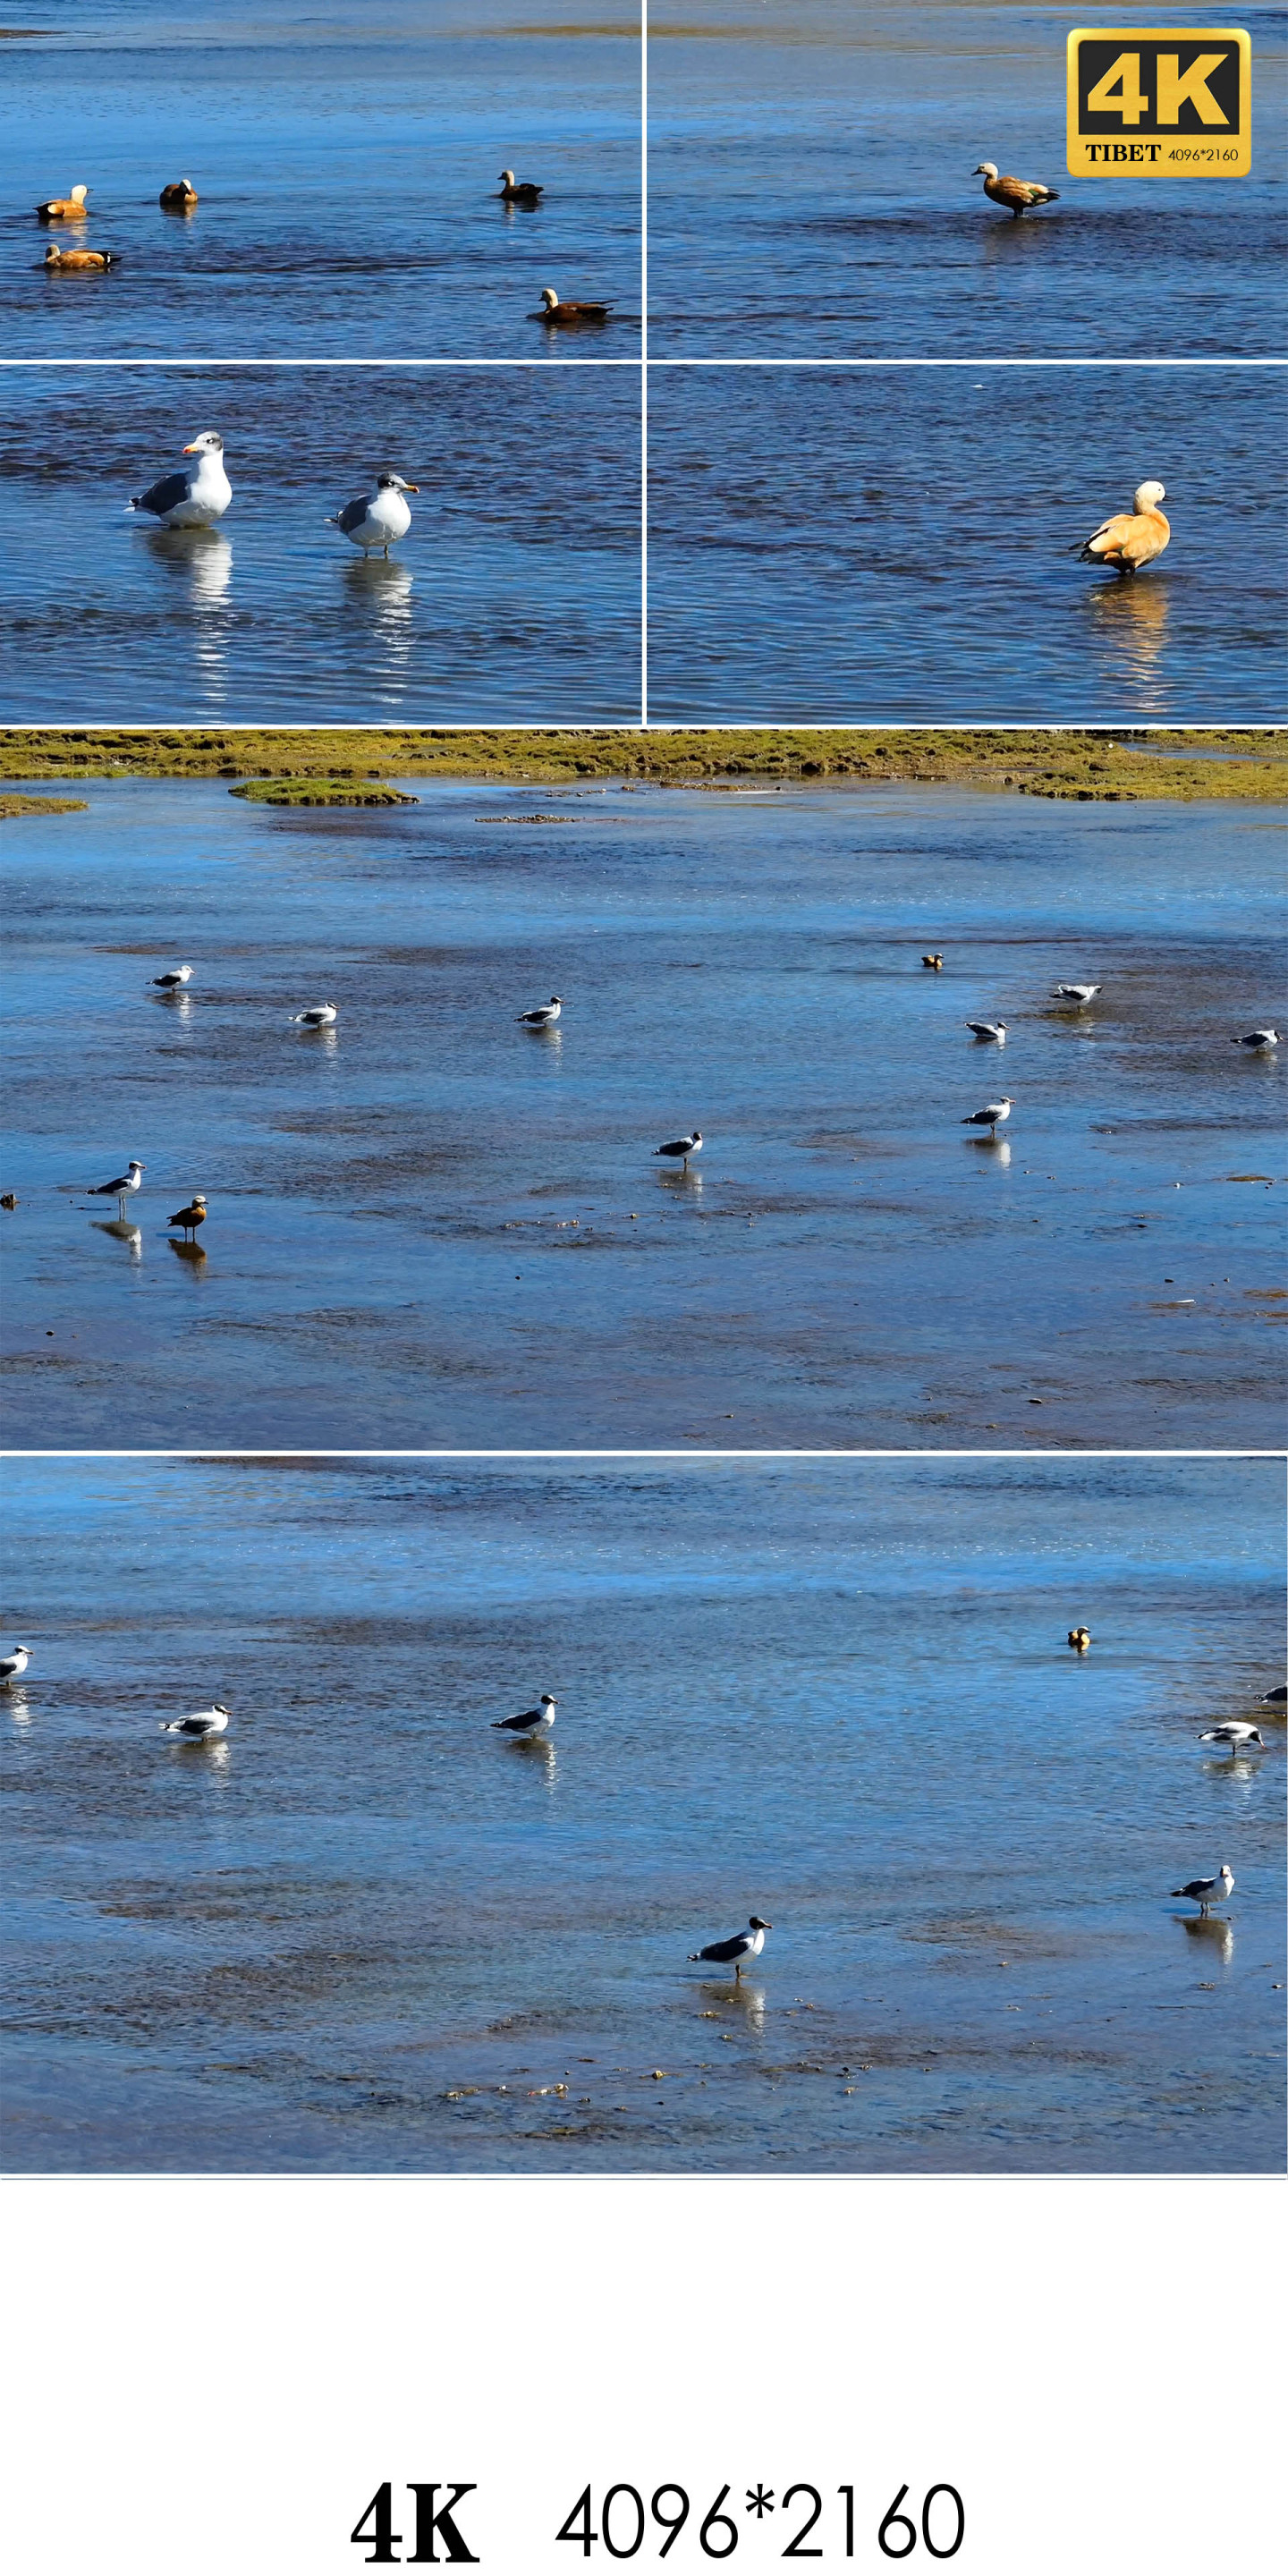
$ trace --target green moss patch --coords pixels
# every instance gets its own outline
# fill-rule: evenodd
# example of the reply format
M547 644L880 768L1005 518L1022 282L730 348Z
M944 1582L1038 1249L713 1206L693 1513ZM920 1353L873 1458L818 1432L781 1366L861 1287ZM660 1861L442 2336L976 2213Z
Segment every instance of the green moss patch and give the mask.
M386 784L360 784L338 779L292 778L254 778L232 786L228 792L247 801L277 807L375 807L416 805L420 799Z
M4 791L0 796L0 820L52 813L63 813L88 810L87 800L75 797L31 796Z

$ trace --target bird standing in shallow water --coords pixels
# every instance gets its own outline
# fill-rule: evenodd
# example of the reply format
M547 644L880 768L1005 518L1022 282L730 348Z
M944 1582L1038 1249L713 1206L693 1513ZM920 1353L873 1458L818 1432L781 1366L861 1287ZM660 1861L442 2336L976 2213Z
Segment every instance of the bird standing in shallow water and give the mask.
M684 1170L688 1169L689 1159L701 1152L703 1144L702 1132L695 1128L691 1134L669 1141L655 1150L654 1158L661 1158L681 1162Z
M1197 1878L1171 1891L1172 1897L1185 1897L1198 1902L1202 1916L1207 1916L1213 1903L1228 1899L1234 1883L1233 1872L1223 1863L1217 1877Z
M984 193L991 200L1003 206L1018 220L1031 208L1057 201L1060 193L1041 183L1026 182L1010 175L999 175L997 164L985 162L977 166L973 174L985 177Z
M1095 984L1061 983L1051 990L1051 998L1073 1003L1080 1007L1087 1005L1101 991L1101 985Z
M735 1980L740 1980L743 1962L759 1956L763 1949L765 1935L774 1926L762 1918L752 1916L747 1931L706 1946L697 1953L689 1954L690 1964L703 1961L734 1966Z
M996 1023L968 1020L965 1024L978 1041L1006 1044L1006 1024L1000 1020Z
M1132 512L1119 513L1103 521L1078 551L1080 560L1104 563L1124 577L1129 577L1160 555L1170 541L1170 524L1159 506L1166 496L1162 482L1147 481L1135 490Z
M1212 1742L1228 1746L1233 1756L1253 1742L1262 1749L1266 1749L1263 1739L1258 1728L1250 1723L1233 1721L1224 1723L1203 1732L1198 1740L1202 1743Z
M312 1006L299 1014L292 1016L291 1024L310 1029L320 1029L330 1027L338 1018L338 1008L334 1004L325 1003L317 1006Z
M155 988L164 993L171 994L187 985L194 973L191 965L184 964L172 970L167 970L150 981Z
M194 528L212 525L228 508L232 495L224 463L224 443L221 433L207 431L200 434L182 450L183 455L197 458L196 466L164 475L129 502L130 509L150 516L167 528Z
M1259 1054L1273 1052L1280 1042L1279 1034L1272 1026L1252 1031L1231 1041L1246 1051Z
M536 1007L516 1016L516 1023L532 1029L541 1030L552 1027L560 1018L562 1006L561 998L553 995L548 1004Z
M387 561L390 545L405 536L411 525L411 513L404 496L409 493L418 496L420 488L388 470L378 475L374 492L357 496L324 522L335 526L366 555L379 551Z
M0 1658L0 1687L20 1678L25 1673L32 1651L24 1645L17 1645L10 1655Z
M119 1216L123 1222L125 1217L127 1197L138 1192L141 1186L141 1174L145 1167L141 1162L131 1159L126 1174L106 1184L90 1186L87 1195L115 1195L118 1199Z
M960 1123L979 1128L988 1127L991 1139L995 1139L996 1127L1007 1120L1014 1104L1011 1097L1005 1096L1000 1100L986 1105L976 1112L962 1119Z
M516 1738L533 1739L549 1733L555 1721L555 1711L558 1704L555 1696L543 1692L537 1707L521 1713L505 1720L492 1722L493 1731L506 1731Z
M182 1736L194 1740L203 1740L225 1733L231 1712L222 1704L213 1703L210 1708L161 1724L159 1732Z
M196 1231L206 1220L207 1211L205 1193L194 1193L190 1203L172 1216L167 1222L171 1226L179 1226L183 1228L185 1239L190 1235L195 1242Z

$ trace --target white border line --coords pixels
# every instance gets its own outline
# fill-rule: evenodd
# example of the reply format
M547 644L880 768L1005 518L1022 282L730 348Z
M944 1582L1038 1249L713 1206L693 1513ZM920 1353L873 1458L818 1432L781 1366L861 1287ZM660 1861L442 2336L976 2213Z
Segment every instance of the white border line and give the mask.
M1288 1449L1240 1446L1202 1449L1029 1448L711 1449L688 1443L681 1448L458 1448L296 1449L281 1444L270 1448L197 1446L192 1448L19 1450L0 1449L0 1460L19 1464L29 1461L65 1463L74 1459L157 1461L173 1459L199 1462L356 1459L380 1463L391 1460L437 1465L463 1460L603 1463L683 1461L745 1465L788 1461L825 1464L877 1461L973 1462L1016 1461L1061 1464L1128 1460L1146 1463L1183 1460L1264 1460L1288 1468Z

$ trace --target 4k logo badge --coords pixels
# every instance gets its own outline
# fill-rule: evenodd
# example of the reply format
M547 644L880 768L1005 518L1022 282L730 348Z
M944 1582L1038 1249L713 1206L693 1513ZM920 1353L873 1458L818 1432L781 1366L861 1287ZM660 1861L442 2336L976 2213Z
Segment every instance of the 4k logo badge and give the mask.
M1155 29L1083 29L1069 34L1067 85L1068 115L1067 165L1074 175L1240 176L1251 169L1251 51L1248 33L1238 29Z

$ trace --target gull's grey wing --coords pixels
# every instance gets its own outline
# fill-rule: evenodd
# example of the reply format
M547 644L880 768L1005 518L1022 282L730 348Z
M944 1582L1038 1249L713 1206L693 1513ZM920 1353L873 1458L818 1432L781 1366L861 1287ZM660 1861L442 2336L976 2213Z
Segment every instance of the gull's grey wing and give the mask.
M370 511L370 496L364 495L348 502L335 516L335 522L345 534L349 534L362 525Z
M140 495L134 496L131 506L162 517L189 496L189 477L184 471L175 471L158 479Z

